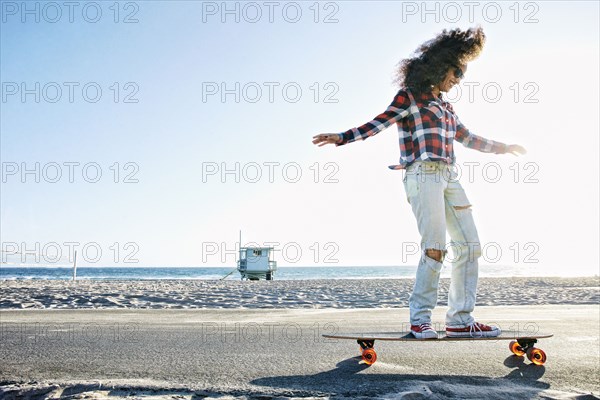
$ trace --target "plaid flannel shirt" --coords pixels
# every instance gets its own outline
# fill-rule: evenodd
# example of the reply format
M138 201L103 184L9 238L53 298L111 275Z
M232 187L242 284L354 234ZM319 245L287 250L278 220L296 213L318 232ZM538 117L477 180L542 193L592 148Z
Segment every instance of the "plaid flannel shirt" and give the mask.
M466 147L489 153L503 154L507 152L507 144L487 139L472 133L462 124L454 112L452 105L443 99L441 95L437 97L430 93L425 93L415 96L407 89L400 89L386 111L376 117L371 121L359 127L351 129L342 133L342 142L335 145L339 146L359 140L364 140L380 132L394 123L398 125L400 154L400 164L388 167L394 170L404 169L417 160L443 161L452 164L456 163L453 148L454 138Z

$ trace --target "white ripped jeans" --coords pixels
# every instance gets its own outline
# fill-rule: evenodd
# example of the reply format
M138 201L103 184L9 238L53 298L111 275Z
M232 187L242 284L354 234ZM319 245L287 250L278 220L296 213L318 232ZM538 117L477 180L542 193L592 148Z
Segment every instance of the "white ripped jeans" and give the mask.
M452 249L452 268L446 319L446 325L452 327L463 327L475 321L471 315L475 305L478 276L478 259L481 255L481 248L471 209L469 201L458 179L455 168L443 162L431 161L416 161L406 169L403 181L408 201L416 218L421 238L421 256L417 271L415 284L409 302L411 325L431 323L431 310L436 306L440 274L443 264L425 254L427 249L442 250L442 257L446 256L446 251ZM450 246L446 246L446 229L451 239Z

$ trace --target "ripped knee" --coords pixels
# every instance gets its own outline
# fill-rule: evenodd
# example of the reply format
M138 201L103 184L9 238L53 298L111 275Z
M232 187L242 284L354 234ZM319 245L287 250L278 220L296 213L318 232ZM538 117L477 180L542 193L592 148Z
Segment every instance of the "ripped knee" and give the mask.
M442 262L443 258L444 257L446 252L445 250L431 249L426 249L425 253L427 257L431 258L439 262Z
M469 205L459 206L453 206L455 210L462 210L467 209L471 207L470 203Z

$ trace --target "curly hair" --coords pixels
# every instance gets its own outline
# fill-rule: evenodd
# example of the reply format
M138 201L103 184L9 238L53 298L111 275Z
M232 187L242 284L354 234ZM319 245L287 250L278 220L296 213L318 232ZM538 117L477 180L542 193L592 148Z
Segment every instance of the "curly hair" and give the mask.
M401 61L396 72L396 83L403 88L408 88L417 93L430 92L432 86L441 82L451 67L464 65L478 57L482 50L485 42L485 35L482 28L480 26L463 31L458 28L449 31L445 29L433 39L424 43L413 53L412 57Z

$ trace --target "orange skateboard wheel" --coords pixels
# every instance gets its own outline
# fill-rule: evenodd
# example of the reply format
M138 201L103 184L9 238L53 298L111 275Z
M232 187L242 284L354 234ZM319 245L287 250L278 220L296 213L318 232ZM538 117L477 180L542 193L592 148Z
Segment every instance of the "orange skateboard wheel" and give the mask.
M371 365L376 362L377 358L377 354L373 348L366 348L362 353L362 359L367 365Z
M517 341L511 341L509 344L509 348L512 353L517 356L522 356L526 353Z
M533 364L538 365L543 365L546 361L547 357L544 351L538 348L533 347L527 350L527 357Z

